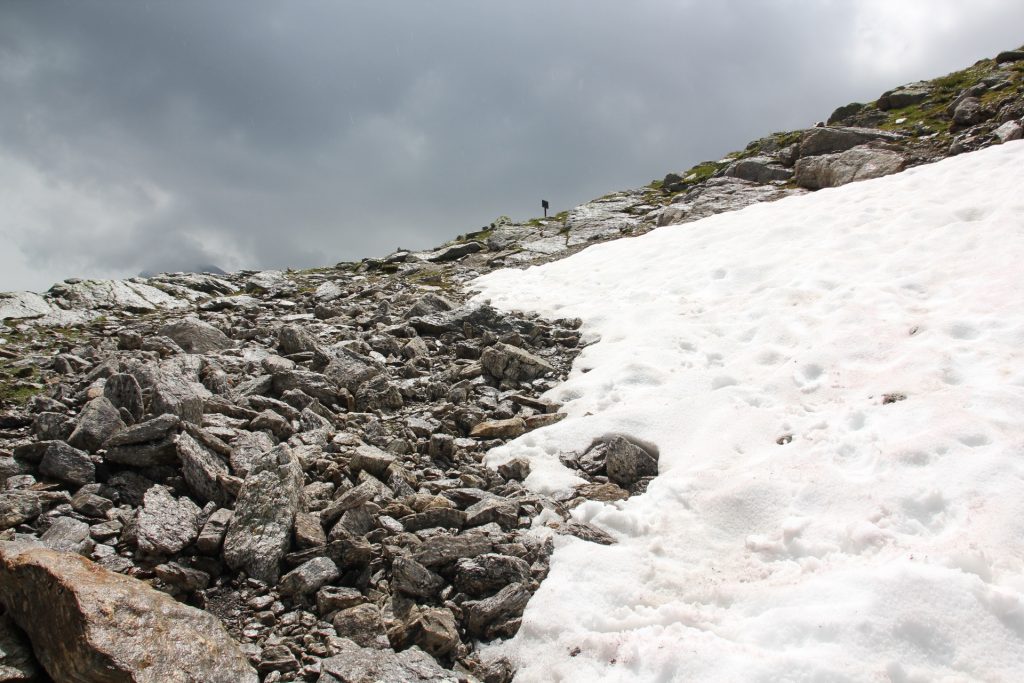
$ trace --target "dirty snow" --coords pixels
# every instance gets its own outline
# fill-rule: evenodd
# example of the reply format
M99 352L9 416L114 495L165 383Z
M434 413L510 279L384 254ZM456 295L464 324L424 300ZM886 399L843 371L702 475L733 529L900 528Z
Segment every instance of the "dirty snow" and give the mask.
M518 681L1018 681L1024 677L1024 269L1024 142L1014 142L891 176L762 205L589 248L576 256L540 267L494 272L474 284L497 307L582 319L591 344L579 357L568 380L547 396L564 403L568 419L491 451L491 465L525 454L535 469L526 484L541 491L563 488L577 480L557 461L558 452L584 449L596 436L620 431L658 444L661 472L646 494L618 504L585 503L575 515L611 532L619 542L609 547L558 536L550 575L530 603L517 638L487 651L511 656L519 667Z

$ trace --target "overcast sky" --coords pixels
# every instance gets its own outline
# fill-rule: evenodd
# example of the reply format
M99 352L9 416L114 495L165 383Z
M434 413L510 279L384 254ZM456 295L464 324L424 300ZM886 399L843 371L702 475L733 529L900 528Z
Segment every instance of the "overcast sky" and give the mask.
M480 227L502 214L525 219L539 214L542 197L557 211L620 188L634 187L723 154L771 131L809 126L846 102L872 100L890 86L946 73L1024 42L1024 4L1018 0L714 0L320 1L305 0L99 1L1 0L0 16L0 290L43 289L67 277L114 277L212 264L228 269L314 266L387 254L397 247L426 248Z

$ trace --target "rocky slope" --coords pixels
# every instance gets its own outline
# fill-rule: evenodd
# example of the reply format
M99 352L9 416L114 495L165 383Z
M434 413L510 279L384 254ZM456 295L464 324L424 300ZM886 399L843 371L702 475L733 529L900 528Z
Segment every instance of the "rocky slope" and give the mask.
M406 252L318 270L210 275L174 274L120 281L65 281L43 294L1 294L0 411L0 680L112 680L506 681L513 675L507 661L480 662L477 643L514 634L531 594L545 577L550 545L530 529L541 524L600 544L612 541L598 529L571 521L570 509L585 499L614 500L642 493L657 470L657 453L623 435L593 445L584 453L562 454L591 483L553 497L534 494L522 485L529 468L515 461L494 471L480 464L487 449L560 419L558 408L540 397L567 372L582 345L576 321L512 317L465 303L464 285L484 271L557 259L593 244L774 199L887 174L954 154L1021 137L1024 112L1024 52L1016 50L942 78L893 89L872 103L842 106L822 126L765 137L736 152L638 189L614 193L555 217L516 223L504 218L429 252Z

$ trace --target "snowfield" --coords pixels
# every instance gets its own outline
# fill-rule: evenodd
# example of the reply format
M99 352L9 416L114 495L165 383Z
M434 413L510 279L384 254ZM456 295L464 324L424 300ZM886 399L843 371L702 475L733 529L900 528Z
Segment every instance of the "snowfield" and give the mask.
M518 636L487 651L510 656L520 669L516 681L1024 681L1024 140L990 148L891 176L769 203L589 248L570 258L539 267L493 272L472 285L497 307L582 319L589 345L579 357L568 380L547 395L564 404L568 419L491 451L487 461L494 466L519 455L532 459L528 487L549 492L583 482L558 462L558 452L586 449L595 437L620 432L652 442L660 449L660 473L645 494L617 504L586 502L574 514L614 535L619 543L608 547L558 535L549 577L529 604Z

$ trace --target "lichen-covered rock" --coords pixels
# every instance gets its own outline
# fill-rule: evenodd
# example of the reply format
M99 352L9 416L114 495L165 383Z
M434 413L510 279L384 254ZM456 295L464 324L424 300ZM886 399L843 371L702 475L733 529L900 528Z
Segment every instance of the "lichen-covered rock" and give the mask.
M166 324L160 328L158 334L170 338L187 353L203 354L211 353L231 347L233 343L224 333L211 325L197 318L189 316Z
M200 530L199 519L200 508L186 496L176 500L165 486L154 485L145 492L142 506L134 522L134 537L139 551L147 555L171 555L180 551L195 541Z
M249 473L244 482L235 505L234 514L225 537L223 552L226 563L234 569L243 569L252 577L270 583L275 583L280 573L280 561L290 547L295 517L301 508L303 476L301 467L296 457L287 445L281 444L268 453Z
M125 425L121 418L118 410L111 401L104 396L100 396L88 402L77 419L75 428L68 440L71 446L92 452L99 450L107 439L124 429Z
M219 621L210 614L185 605L135 579L111 572L79 556L15 543L0 543L0 600L13 621L28 635L36 656L54 680L89 683L258 683L256 673Z

